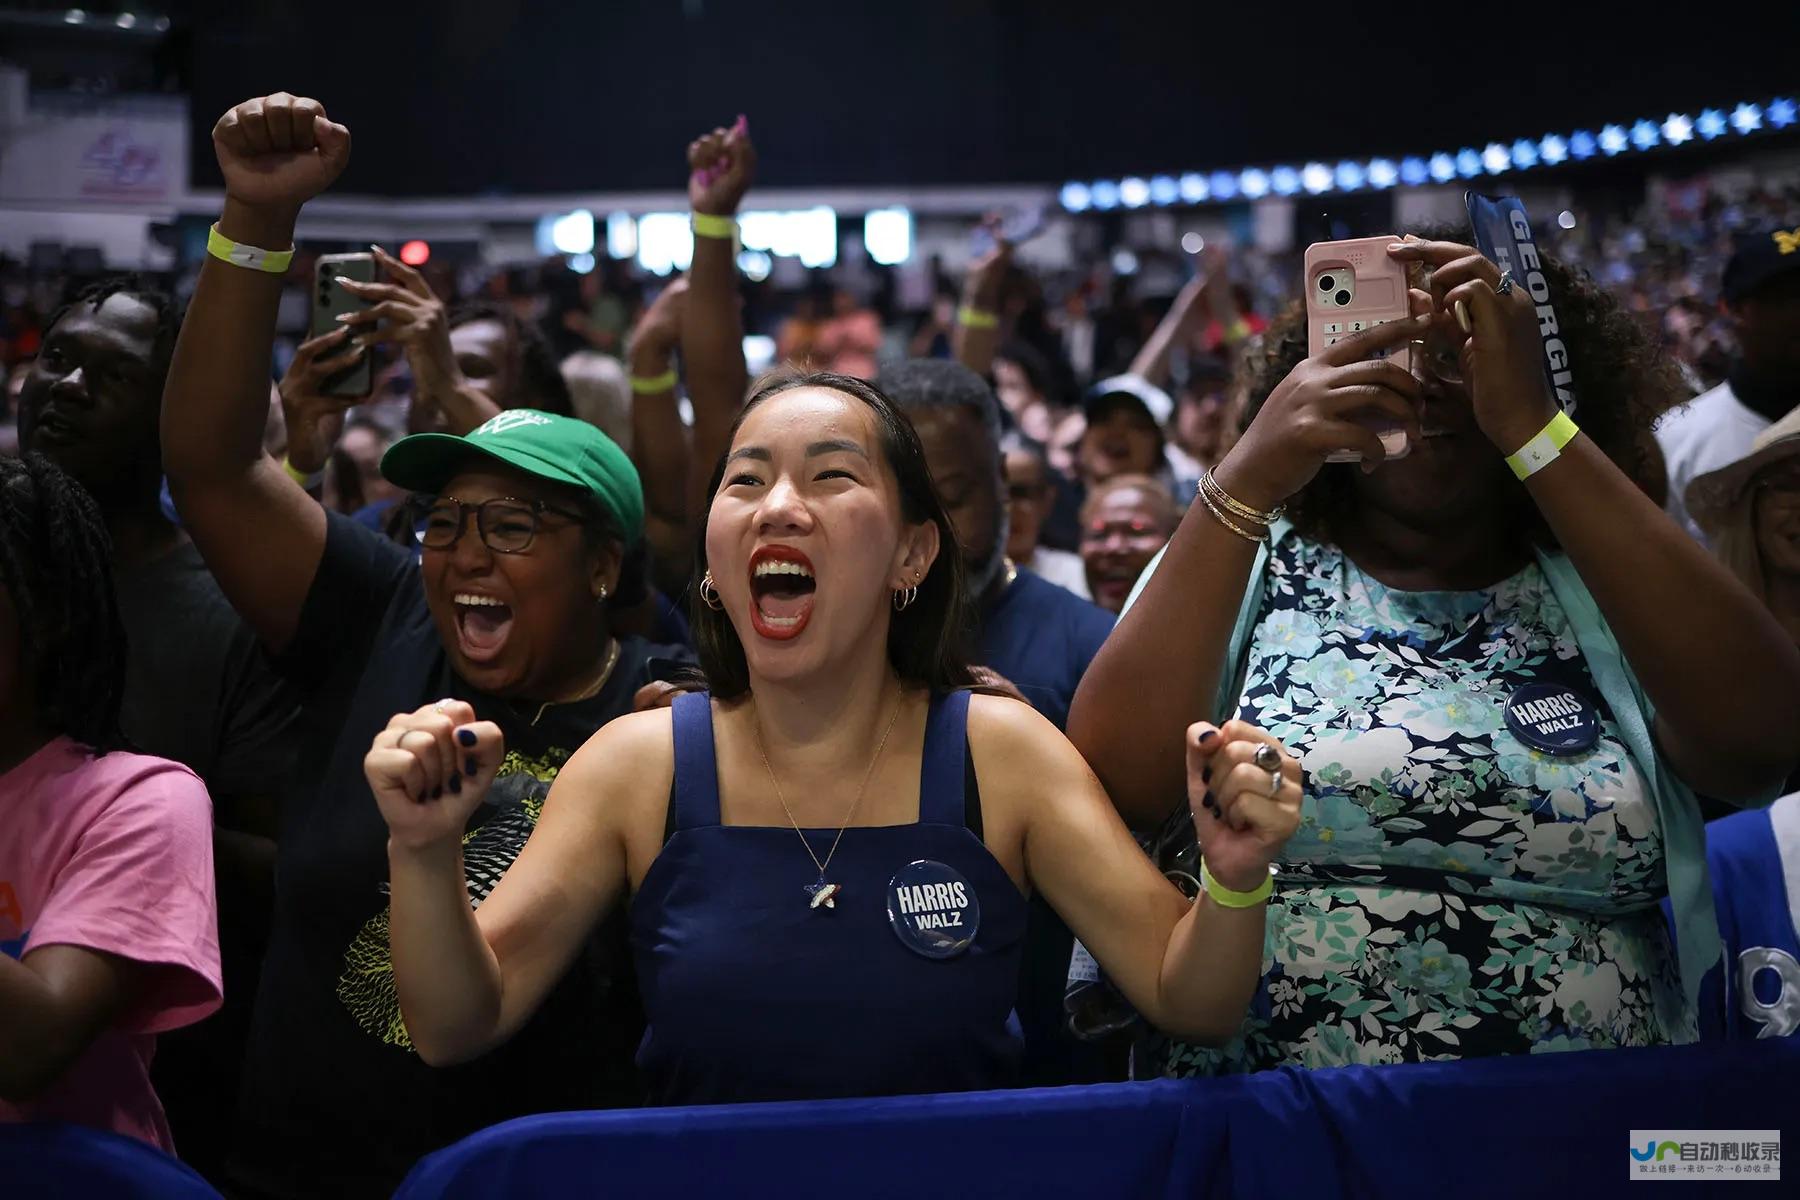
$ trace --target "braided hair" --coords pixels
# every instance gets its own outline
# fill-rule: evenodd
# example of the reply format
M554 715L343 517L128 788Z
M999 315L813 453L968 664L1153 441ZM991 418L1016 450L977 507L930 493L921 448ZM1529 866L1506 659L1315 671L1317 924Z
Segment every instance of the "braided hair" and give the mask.
M48 728L103 753L126 746L119 722L125 675L126 644L112 582L111 543L97 507L88 494L48 458L34 452L17 459L0 459L0 580L11 600L19 625L23 677L35 682L36 717Z

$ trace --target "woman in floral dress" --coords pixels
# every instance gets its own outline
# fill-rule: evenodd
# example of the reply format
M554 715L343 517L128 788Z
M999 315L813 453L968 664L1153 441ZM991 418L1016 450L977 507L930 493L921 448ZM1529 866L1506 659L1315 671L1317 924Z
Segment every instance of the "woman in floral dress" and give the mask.
M1415 318L1345 340L1307 359L1304 313L1272 327L1252 371L1247 432L1214 473L1218 487L1245 511L1287 510L1267 531L1223 500L1197 501L1082 683L1068 729L1129 821L1153 829L1181 795L1181 760L1159 752L1158 739L1196 714L1230 715L1265 728L1299 755L1309 776L1303 817L1275 881L1259 994L1236 1038L1214 1048L1153 1036L1139 1071L1179 1075L1692 1041L1695 989L1719 950L1705 874L1702 827L1692 788L1740 803L1767 803L1800 754L1800 654L1763 609L1658 509L1650 423L1676 396L1671 375L1623 312L1590 282L1543 262L1573 381L1577 435L1522 482L1507 464L1559 411L1544 377L1539 315L1524 283L1502 290L1499 269L1466 245L1410 239L1389 253L1431 270L1428 289L1413 292ZM1355 414L1406 429L1412 452L1392 462ZM1348 447L1375 465L1324 465L1328 454ZM1411 373L1385 355L1415 339ZM1658 905L1670 896L1680 937L1671 939Z

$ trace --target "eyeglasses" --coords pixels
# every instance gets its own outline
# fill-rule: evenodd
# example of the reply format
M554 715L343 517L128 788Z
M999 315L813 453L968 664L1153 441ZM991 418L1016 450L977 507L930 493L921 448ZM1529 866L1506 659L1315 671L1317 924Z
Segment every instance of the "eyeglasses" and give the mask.
M584 523L583 515L537 500L528 501L505 497L469 504L451 498L423 496L413 498L415 536L423 547L436 550L451 549L465 530L469 515L475 515L477 529L484 544L495 553L516 554L527 552L540 529L542 515L548 513L580 524Z

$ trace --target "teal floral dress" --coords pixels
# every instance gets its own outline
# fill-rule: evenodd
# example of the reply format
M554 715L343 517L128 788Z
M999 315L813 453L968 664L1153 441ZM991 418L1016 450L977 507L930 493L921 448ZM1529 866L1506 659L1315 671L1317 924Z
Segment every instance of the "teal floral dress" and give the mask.
M1361 573L1339 550L1292 535L1270 556L1259 620L1248 654L1238 715L1278 736L1300 759L1308 777L1301 825L1284 850L1271 904L1259 988L1239 1035L1217 1050L1151 1036L1148 1063L1168 1075L1218 1074L1288 1065L1318 1067L1691 1041L1696 1035L1658 903L1665 891L1662 838L1646 783L1585 666L1562 608L1535 563L1492 588L1465 592L1402 592ZM1591 699L1600 713L1600 739L1586 753L1560 758L1529 749L1504 724L1504 701L1515 689L1530 682L1560 683Z

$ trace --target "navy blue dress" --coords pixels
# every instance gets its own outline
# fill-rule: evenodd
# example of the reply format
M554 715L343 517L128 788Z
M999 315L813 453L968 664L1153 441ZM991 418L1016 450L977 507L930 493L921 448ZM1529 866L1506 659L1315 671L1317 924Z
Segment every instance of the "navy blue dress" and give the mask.
M965 782L973 783L966 737L967 691L934 697L926 725L917 824L847 829L829 866L828 879L843 886L833 909L810 908L807 888L819 874L792 828L721 825L710 695L695 692L677 698L673 710L675 773L671 795L673 834L649 869L632 906L632 938L648 1026L637 1060L652 1104L687 1104L852 1097L987 1089L1014 1083L1019 1046L1013 1007L1027 903L970 823L979 824L978 796L965 808ZM912 951L890 927L887 904L890 879L919 859L943 864L961 875L979 900L980 918L972 945L953 958L933 959ZM814 850L822 858L837 830L808 830Z

